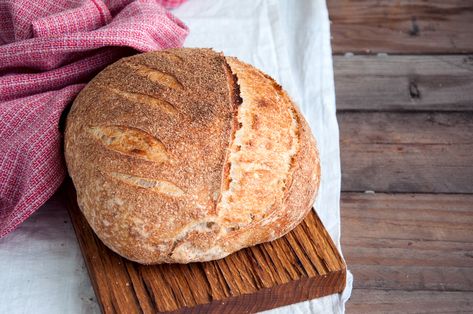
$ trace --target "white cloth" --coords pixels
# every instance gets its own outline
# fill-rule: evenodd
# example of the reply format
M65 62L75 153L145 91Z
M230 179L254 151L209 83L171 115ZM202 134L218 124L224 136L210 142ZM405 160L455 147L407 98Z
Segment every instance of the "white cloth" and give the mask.
M317 139L322 162L322 181L316 204L317 213L340 249L340 165L338 127L336 117L333 75L328 14L324 0L301 1L281 0L194 0L186 3L173 12L190 27L191 32L185 43L186 47L211 47L228 55L232 55L256 66L271 75L286 89L305 115ZM99 309L63 200L56 196L15 231L0 241L0 313L97 313ZM351 294L351 275L349 275L346 289L342 295L337 294L272 310L267 313L344 313L344 303Z

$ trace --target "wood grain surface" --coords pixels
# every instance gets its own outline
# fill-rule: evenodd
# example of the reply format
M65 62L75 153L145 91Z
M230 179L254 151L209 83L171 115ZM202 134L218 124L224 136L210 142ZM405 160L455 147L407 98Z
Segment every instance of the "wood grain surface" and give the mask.
M473 111L473 55L440 55L418 56L334 56L334 69L338 111L429 111Z
M473 306L473 293L460 291L424 291L390 290L368 289L354 289L352 295L351 299L348 303L346 309L347 313L358 313L362 314L371 313L397 313L401 314L410 313L423 313L427 314L436 313L442 314L449 313L470 313Z
M467 193L473 193L473 113L469 112L461 113L419 113L377 112L373 113L359 112L342 113L337 114L340 126L342 174L342 191L361 191L372 190L378 192Z
M381 312L414 313L455 313L472 311L473 305L473 195L417 194L376 194L342 193L342 244L348 265L355 277L353 295L347 306L347 313L377 313Z
M223 259L205 263L180 264L146 266L131 262L121 257L110 250L99 240L82 215L77 205L75 191L69 179L63 188L67 196L68 208L96 295L104 313L150 313L176 311L186 313L252 313L335 293L341 292L345 286L346 266L329 236L313 210L301 224L283 238L239 251Z
M470 313L473 306L473 268L472 224L473 158L471 113L473 106L473 2L468 0L433 1L415 0L328 0L334 58L334 70L338 115L341 132L342 190L349 191L375 190L394 194L342 193L341 207L342 235L342 246L348 265L354 276L354 290L347 306L347 313Z
M344 53L348 52L359 53L404 53L424 54L441 53L464 53L473 51L473 2L469 0L426 0L329 0L327 4L331 21L332 45L334 53Z

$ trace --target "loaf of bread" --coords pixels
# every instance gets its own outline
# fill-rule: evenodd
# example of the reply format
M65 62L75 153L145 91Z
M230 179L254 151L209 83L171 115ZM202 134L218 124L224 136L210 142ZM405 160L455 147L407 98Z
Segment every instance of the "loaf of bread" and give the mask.
M209 49L192 49L182 48L141 54L119 60L98 74L78 95L68 115L65 136L65 153L68 170L77 191L77 201L84 215L99 238L111 249L130 260L145 264L168 263L185 263L218 259L243 248L281 237L302 221L312 207L320 181L320 166L315 141L307 124L297 107L282 88L272 78L248 64Z

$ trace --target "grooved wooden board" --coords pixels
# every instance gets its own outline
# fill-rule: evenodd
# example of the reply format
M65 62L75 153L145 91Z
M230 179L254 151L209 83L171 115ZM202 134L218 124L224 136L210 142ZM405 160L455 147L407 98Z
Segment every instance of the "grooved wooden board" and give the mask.
M184 313L252 313L327 295L341 292L345 286L346 267L329 235L313 210L302 223L283 238L239 251L221 260L203 263L145 266L127 260L109 250L95 235L78 208L75 191L69 178L63 188L67 196L69 212L89 273L97 298L104 313L150 313L176 311Z

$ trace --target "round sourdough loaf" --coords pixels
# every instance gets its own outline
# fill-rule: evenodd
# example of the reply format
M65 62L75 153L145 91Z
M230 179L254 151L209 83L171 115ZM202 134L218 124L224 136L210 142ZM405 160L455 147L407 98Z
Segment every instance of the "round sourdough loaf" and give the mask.
M65 137L65 153L68 170L77 191L78 204L87 220L100 239L110 248L124 257L144 264L181 263L219 259L242 248L281 237L299 224L311 208L320 182L319 158L313 136L301 113L285 92L272 78L248 64L209 49L187 49L183 48L141 54L119 60L98 74L78 95L68 116Z

